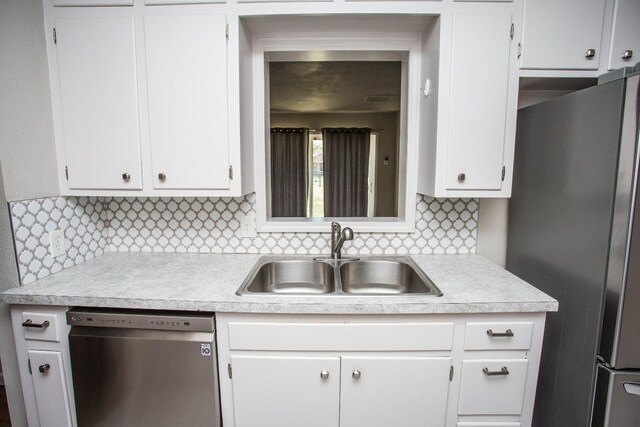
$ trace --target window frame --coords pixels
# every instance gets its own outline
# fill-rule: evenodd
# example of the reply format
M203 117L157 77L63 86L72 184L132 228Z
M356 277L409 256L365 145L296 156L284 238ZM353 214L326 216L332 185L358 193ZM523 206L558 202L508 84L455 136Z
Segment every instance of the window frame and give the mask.
M258 232L329 232L331 221L337 220L344 226L349 226L358 232L415 232L417 190L419 129L420 61L421 39L417 33L387 34L372 33L340 34L297 34L293 37L285 33L253 35L253 85L255 148L254 162L256 174L256 226ZM270 172L269 154L270 126L268 62L280 60L290 61L304 59L309 52L321 52L327 61L344 59L345 55L363 60L400 60L402 64L402 102L399 129L398 184L398 217L282 218L271 217Z

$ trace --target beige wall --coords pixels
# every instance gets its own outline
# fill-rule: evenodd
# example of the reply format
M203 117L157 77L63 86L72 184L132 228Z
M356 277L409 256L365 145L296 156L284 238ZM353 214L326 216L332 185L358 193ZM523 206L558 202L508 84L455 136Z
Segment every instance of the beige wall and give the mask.
M0 0L0 160L4 174L4 182L7 201L11 201L58 195L59 191L53 130L50 91L45 40L42 0Z
M271 127L306 127L312 129L320 129L324 127L369 127L373 129L384 129L379 135L377 152L376 201L376 216L393 217L397 216L397 181L396 176L398 156L397 142L398 138L398 113L393 112L389 113L359 113L349 114L327 113L301 113L271 114ZM383 162L385 157L389 157L389 164L384 166Z

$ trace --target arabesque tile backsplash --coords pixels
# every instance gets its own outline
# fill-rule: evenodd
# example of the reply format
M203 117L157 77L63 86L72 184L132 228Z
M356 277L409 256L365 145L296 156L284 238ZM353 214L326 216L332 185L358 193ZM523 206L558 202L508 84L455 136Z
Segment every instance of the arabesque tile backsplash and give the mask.
M241 237L239 217L255 210L255 193L239 198L131 198L59 197L10 203L21 281L26 284L109 251L130 252L255 253L300 254L320 254L329 252L328 233L258 233L256 237ZM476 247L479 203L477 199L436 199L419 195L417 199L416 231L409 233L360 233L356 232L354 240L345 245L344 252L348 254L439 254L475 253ZM55 258L49 256L49 230L65 229L67 255Z

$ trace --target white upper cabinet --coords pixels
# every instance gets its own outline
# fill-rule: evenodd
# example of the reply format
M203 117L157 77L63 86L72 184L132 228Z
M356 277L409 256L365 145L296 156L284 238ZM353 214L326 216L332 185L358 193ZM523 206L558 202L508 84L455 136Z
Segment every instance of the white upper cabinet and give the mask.
M59 102L62 119L60 124L66 160L65 165L68 169L68 185L70 189L109 189L132 190L142 188L139 123L134 21L132 17L87 17L83 18L59 18L55 20L56 49L59 78Z
M605 7L605 0L525 0L522 46L521 69L574 70L598 70L600 61ZM627 0L632 3L638 0Z
M186 15L181 16L148 16L144 18L151 154L154 189L230 189L228 120L225 15Z
M509 66L511 41L510 36L512 17L511 13L475 13L458 12L453 15L451 72L450 79L450 93L446 174L445 182L447 190L501 190L502 182L503 156L507 131L507 118L516 119L508 114Z
M627 66L631 66L640 60L640 0L616 0L615 6L611 45L609 54L608 69L614 69Z

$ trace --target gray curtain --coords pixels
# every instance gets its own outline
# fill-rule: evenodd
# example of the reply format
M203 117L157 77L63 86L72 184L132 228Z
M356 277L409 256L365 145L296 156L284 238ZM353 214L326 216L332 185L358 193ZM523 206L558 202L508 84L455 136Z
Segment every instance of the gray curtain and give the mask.
M273 217L307 217L308 166L308 128L271 128L271 204Z
M324 211L325 217L367 217L368 189L368 176L371 128L323 128L324 180Z

